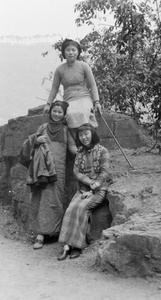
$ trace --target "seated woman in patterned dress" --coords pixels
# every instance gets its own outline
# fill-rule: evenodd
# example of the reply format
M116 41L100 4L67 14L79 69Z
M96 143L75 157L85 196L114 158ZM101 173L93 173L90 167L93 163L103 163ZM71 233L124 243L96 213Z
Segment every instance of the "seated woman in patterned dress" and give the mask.
M74 258L78 257L81 253L82 249L88 244L88 234L91 221L90 215L92 210L103 201L107 190L107 186L106 181L108 179L109 169L109 153L106 148L99 144L99 138L94 127L91 124L87 123L78 128L77 133L76 141L78 148L77 154L75 159L74 170L74 174L78 182L78 188L76 193L72 199L64 215L59 237L59 242L64 244L63 252L58 258L58 260L64 260L70 253L70 258Z
M85 123L91 123L94 127L98 126L94 113L94 108L101 113L101 106L99 100L99 96L97 87L92 71L90 67L87 63L80 60L79 59L81 51L81 47L79 43L73 40L69 39L65 39L62 45L61 53L63 58L66 59L66 62L59 65L56 70L54 76L52 86L44 112L48 112L51 104L54 100L59 90L61 83L64 91L63 100L68 102L70 104L67 110L66 116L67 124L75 138L76 133L76 129L80 126Z

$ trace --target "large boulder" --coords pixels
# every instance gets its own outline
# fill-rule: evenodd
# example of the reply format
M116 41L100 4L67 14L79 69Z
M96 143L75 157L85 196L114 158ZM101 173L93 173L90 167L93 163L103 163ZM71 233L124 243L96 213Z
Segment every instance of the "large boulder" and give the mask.
M129 151L127 156L130 156L131 163L136 167L127 171L123 165L122 157L117 156L115 164L120 163L120 174L115 172L115 176L114 183L109 187L108 194L109 206L112 217L111 227L103 231L100 246L97 255L96 263L102 271L123 276L150 276L161 272L161 187L160 183L161 177L161 157L157 153L149 154L144 154L145 148L141 151Z
M103 231L103 238L100 244L100 247L98 251L96 262L98 266L100 266L102 271L106 271L115 275L119 275L128 277L135 276L152 276L156 274L161 274L161 226L160 215L156 212L154 213L135 215L130 218L127 223L123 225L115 226Z
M160 184L161 172L161 156L154 152L151 154L145 154L145 149L141 148L142 142L138 128L132 118L124 115L111 112L104 110L103 115L105 122L100 115L96 115L99 124L98 131L101 140L101 144L105 145L110 151L111 162L109 172L109 179L111 179L107 195L103 203L93 213L92 235L97 238L102 234L96 260L96 264L102 271L123 276L146 276L161 273L161 221L160 217L161 213L161 188ZM1 142L0 155L0 200L2 205L12 205L15 217L20 222L28 229L28 220L30 200L30 190L26 185L27 169L19 164L19 154L22 144L27 136L35 132L41 124L47 121L49 117L41 115L43 107L33 109L29 110L28 116L20 117L15 119L9 120L8 124L0 127L0 138ZM76 187L75 179L73 177L73 158L71 154L67 152L67 171L64 202L63 203L65 210L68 205L75 191ZM108 128L109 126L129 160L130 165L118 147Z
M0 127L0 138L1 142L0 155L0 183L1 187L0 198L0 202L5 205L11 203L13 191L15 193L17 187L14 182L15 182L15 175L12 177L15 173L17 182L22 181L25 187L25 179L26 174L25 170L23 166L19 165L19 153L23 143L28 136L29 135L34 133L42 123L48 121L48 116L43 116L42 111L44 106L41 106L37 108L29 109L28 116L18 117L18 118L9 120L7 124ZM133 119L124 115L120 114L112 113L106 110L103 113L103 115L106 120L119 141L122 147L132 148L136 148L141 146L141 141L139 132L137 127ZM100 136L101 142L103 144L110 150L115 148L116 146L112 137L101 117L97 114L98 124L99 122L98 132ZM67 184L66 186L68 197L71 198L71 188L73 190L73 185L68 183L74 180L72 176L73 158L69 153L67 159L67 169L68 173L67 180ZM123 128L122 124L124 124L124 130Z
M104 110L103 115L104 121L99 113L96 115L99 126L97 130L100 137L100 142L109 149L111 158L111 164L109 172L109 177L114 183L109 186L109 190L106 198L102 204L93 213L92 235L96 238L100 237L102 230L110 230L109 227L114 228L119 225L127 222L128 218L138 212L138 207L140 207L140 203L135 194L134 188L132 193L127 189L130 180L134 181L133 177L137 178L137 174L129 174L131 168L118 147L108 128L108 125L118 141L120 145L132 160L134 151L142 146L142 142L138 128L134 120L128 116ZM21 117L9 120L8 124L0 127L0 137L1 141L0 158L0 200L2 205L12 205L16 219L20 222L28 229L28 220L30 201L30 190L26 185L27 169L19 164L19 154L22 144L27 136L35 132L41 124L47 121L49 117L41 115L43 107L40 107L29 110L28 116ZM63 204L66 209L76 189L76 183L73 177L73 156L67 152L67 171L65 191L65 195ZM103 256L100 251L99 260L102 269L108 269L102 262ZM107 242L106 236L103 243Z

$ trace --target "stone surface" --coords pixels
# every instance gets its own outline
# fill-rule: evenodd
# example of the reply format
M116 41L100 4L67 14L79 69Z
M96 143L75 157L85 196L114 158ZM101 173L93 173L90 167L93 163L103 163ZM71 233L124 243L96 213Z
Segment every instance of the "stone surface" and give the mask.
M102 271L123 276L151 276L155 274L161 274L161 184L161 157L157 154L145 154L143 148L142 153L132 151L130 156L132 164L135 164L135 169L127 170L123 165L122 158L118 156L114 167L116 167L118 160L122 169L120 174L113 171L115 175L113 184L110 185L108 193L109 206L112 218L111 228L103 230L101 242L96 261L97 265L101 268Z
M103 231L103 237L97 256L97 263L103 271L107 271L109 273L130 277L133 276L152 276L155 274L161 274L161 225L160 214L156 213L150 213L152 214L138 216L134 215L128 222L123 225L114 226L107 230Z
M99 249L99 258L97 258L97 263L101 260L101 267L103 271L107 271L115 275L117 274L128 277L147 276L152 276L156 273L161 273L161 261L160 257L161 247L161 242L160 238L153 235L141 234L138 232L131 233L126 232L125 235L121 235L120 237L117 237L115 241L109 241L108 246L107 245Z
M111 130L122 148L132 149L136 149L140 147L141 145L141 141L137 126L133 119L127 116L120 113L121 114L107 111L109 110L104 110L103 113L103 120L101 116L101 115L97 113L96 116L99 126L97 130L100 137L101 141L102 144L109 149L118 149L118 146L115 141L110 131Z

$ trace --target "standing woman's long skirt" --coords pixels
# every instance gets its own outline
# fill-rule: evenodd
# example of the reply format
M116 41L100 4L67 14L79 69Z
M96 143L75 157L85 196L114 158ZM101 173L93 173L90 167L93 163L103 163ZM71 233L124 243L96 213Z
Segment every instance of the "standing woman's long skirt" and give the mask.
M63 204L65 181L66 155L66 146L64 143L53 142L49 145L51 153L52 153L55 161L56 169L58 180L55 182L47 184L46 188L38 188L33 191L31 195L30 214L30 229L34 231L37 234L47 235L54 236L59 234L61 226L63 215L64 213Z
M82 97L75 99L68 100L69 106L67 109L66 120L69 128L77 128L83 124L85 123L89 123L95 127L98 127L98 124L94 114L93 108L93 104L92 99L88 96L84 97Z
M66 211L63 221L59 237L59 242L61 243L70 245L70 246L82 249L87 245L86 240L87 235L87 231L89 228L90 211L93 209L102 202L105 196L106 191L104 190L100 190L95 194L87 198L83 199L81 198L82 194L78 191L77 192L72 199L72 200L69 206Z

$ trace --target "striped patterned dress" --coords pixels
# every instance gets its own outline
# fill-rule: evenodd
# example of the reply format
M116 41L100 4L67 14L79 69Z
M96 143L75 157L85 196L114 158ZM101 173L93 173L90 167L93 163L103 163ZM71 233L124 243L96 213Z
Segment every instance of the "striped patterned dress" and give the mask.
M108 177L109 163L109 154L108 150L104 147L98 144L96 144L92 149L88 150L81 148L79 149L75 159L74 169L74 173L78 182L78 188L76 193L72 199L65 213L63 220L59 237L59 242L65 244L69 245L76 248L83 249L87 244L87 234L89 231L91 220L90 216L93 209L102 202L104 198L106 193L107 187L106 181ZM90 188L91 180L94 182L99 182L100 185L98 190L93 193Z

